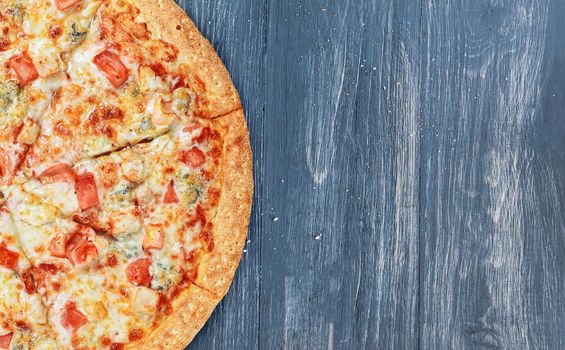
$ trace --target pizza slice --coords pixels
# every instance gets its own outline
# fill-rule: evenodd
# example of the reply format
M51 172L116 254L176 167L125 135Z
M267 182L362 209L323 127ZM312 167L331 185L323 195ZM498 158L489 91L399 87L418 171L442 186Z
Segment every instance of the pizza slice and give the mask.
M211 120L194 118L172 133L172 141L162 150L156 165L145 182L138 187L136 191L144 224L146 241L154 257L169 254L174 271L180 271L182 276L204 289L215 295L222 296L226 293L228 284L224 276L232 274L231 265L232 259L238 259L238 247L243 244L242 237L233 234L238 228L240 224L230 211L237 212L242 204L240 197L234 197L231 191L240 179L232 174L251 170L238 165L246 162L245 143L238 135L245 125L238 121L241 116L239 111L223 117ZM219 217L230 217L231 223L217 219Z

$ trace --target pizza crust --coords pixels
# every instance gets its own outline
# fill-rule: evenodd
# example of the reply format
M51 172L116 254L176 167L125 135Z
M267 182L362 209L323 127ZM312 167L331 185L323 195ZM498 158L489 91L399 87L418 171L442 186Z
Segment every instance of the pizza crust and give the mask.
M215 247L212 253L200 261L198 277L194 283L220 297L226 294L240 259L246 237L250 214L253 188L252 157L248 129L237 91L232 82L228 72L211 45L202 35L188 16L173 0L133 0L140 10L140 15L147 23L149 30L179 48L179 62L187 62L205 83L208 95L213 97L210 101L209 109L213 111L210 115L219 126L227 131L224 137L224 148L222 193L214 221L214 241Z
M224 138L224 157L222 161L223 180L220 201L213 222L214 248L210 254L203 256L199 263L198 277L194 283L220 297L226 294L230 285L241 256L245 243L251 208L251 203L253 188L252 161L248 130L243 112L241 110L213 120L226 130Z
M158 349L180 349L187 345L203 326L218 303L228 291L241 257L246 238L251 206L253 188L252 159L248 130L243 112L239 110L213 120L226 130L224 137L224 157L222 161L223 182L221 195L217 211L213 221L214 250L209 254L202 257L199 266L198 277L194 285L183 291L173 304L173 314L167 317L160 326L156 329L139 344L133 344L132 348L140 345Z
M209 318L212 312L221 299L202 289L194 285L185 289L173 303L174 313L165 318L153 332L139 342L128 344L127 349L159 349L166 350L183 349L189 344Z
M188 15L175 3L171 0L131 0L140 9L140 18L147 22L148 28L155 36L176 46L179 50L178 62L187 62L192 71L197 72L199 77L205 83L208 103L200 114L212 118L225 115L242 108L238 93L233 84L228 72L208 40L204 38Z

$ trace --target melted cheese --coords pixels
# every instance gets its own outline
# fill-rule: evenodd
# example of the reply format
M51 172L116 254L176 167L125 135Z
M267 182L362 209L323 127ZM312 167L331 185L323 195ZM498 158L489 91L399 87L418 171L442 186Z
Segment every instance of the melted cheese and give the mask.
M27 294L25 285L19 275L24 271L30 267L30 265L26 257L20 249L17 236L17 230L8 212L4 211L0 211L0 243L10 250L19 254L18 268L19 273L0 265L0 311L0 334L4 334L14 332L12 343L14 347L29 348L30 346L34 349L57 349L56 345L53 340L50 340L50 328L47 324L47 320L46 311L40 299L38 294ZM29 325L33 332L22 332L15 322L22 321Z
M205 121L189 126L190 107L195 95L189 88L180 88L171 93L171 78L163 79L137 59L122 55L120 59L129 71L129 77L122 87L115 89L92 59L110 46L100 40L100 1L83 0L80 10L59 11L52 0L33 0L28 2L26 14L21 20L25 37L19 38L10 33L11 46L0 54L0 66L7 67L9 58L24 51L28 52L40 76L21 90L15 81L15 71L6 67L0 74L0 88L9 92L8 99L0 100L0 129L9 130L25 120L27 127L16 142L3 136L0 145L15 163L31 143L23 171L10 187L1 188L11 215L0 216L0 243L21 253L18 271L46 262L64 267L68 272L57 272L34 296L27 295L23 283L15 272L0 266L0 309L33 321L34 331L32 335L15 334L13 344L22 348L45 349L80 347L93 349L99 347L103 336L114 342L128 342L131 329L148 332L156 317L160 294L168 294L174 285L186 279L186 270L196 268L184 258L207 247L200 237L203 226L194 216L195 207L205 201L207 191L218 179L203 179L203 170L215 173L213 161L195 169L179 160L182 151L195 147L206 155L218 144L205 141L199 144L194 141L210 123ZM75 173L89 172L94 175L100 204L90 210L89 223L105 234L99 234L76 223L71 218L85 213L80 210L74 182L43 183L33 178L55 163L71 164ZM99 253L95 261L74 267L68 259L50 255L50 245L57 234L71 235L79 230L87 234ZM151 257L151 288L135 285L127 280L126 266L143 257ZM73 302L89 321L74 334L62 322L63 311L67 302ZM163 247L143 250L144 228L151 224L163 225ZM171 180L180 202L165 204L162 200ZM94 121L95 111L109 106L120 112ZM108 263L111 256L119 261L117 265ZM145 43L141 43L138 52L145 52ZM49 327L43 305L48 307ZM156 54L164 54L162 48L156 48ZM13 330L0 328L0 334ZM177 65L166 63L167 69ZM10 238L5 231L14 232Z
M51 204L61 210L64 216L70 216L79 210L79 206L74 187L74 183L70 182L59 182L48 184L43 184L35 179L24 184L23 187L25 191L34 195L40 198L44 201Z

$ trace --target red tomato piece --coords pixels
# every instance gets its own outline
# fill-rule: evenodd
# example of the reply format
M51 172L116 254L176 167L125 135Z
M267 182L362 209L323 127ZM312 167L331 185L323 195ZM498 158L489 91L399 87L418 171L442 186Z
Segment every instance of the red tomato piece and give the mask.
M39 265L31 268L36 286L41 286L45 284L45 281L49 279L53 275L57 274L61 270L60 266L52 264L39 264Z
M97 206L99 202L96 183L94 177L92 173L82 173L84 174L77 175L75 181L75 189L80 208L84 210Z
M33 81L39 77L37 70L32 60L26 52L10 57L9 65L15 72L21 86L24 86L29 83Z
M215 140L219 139L219 133L215 131L210 129L209 127L205 127L199 136L193 138L193 141L197 143L203 143L210 140Z
M61 258L65 258L67 255L66 250L67 240L67 236L63 233L58 233L51 241L50 243L49 250L52 256Z
M27 293L32 295L35 291L35 283L32 275L31 268L28 268L20 273L20 277L24 284Z
M169 75L172 82L171 87L171 91L173 91L179 88L186 87L187 85L186 81L186 77L182 74L171 74Z
M19 254L8 249L4 246L0 244L0 265L8 268L14 270L17 268L19 259Z
M163 203L168 204L174 203L178 203L179 201L174 188L174 182L175 181L171 180L168 185L167 187L166 194L165 192Z
M76 303L72 302L67 302L64 307L61 314L61 323L66 329L71 330L73 334L81 327L87 323L88 323L88 320L84 314L77 309Z
M125 65L122 62L119 56L107 50L106 50L94 57L93 62L104 75L110 82L114 88L118 88L124 84L127 80L129 76L129 71Z
M55 0L55 3L58 9L62 11L64 11L79 4L82 1L80 0Z
M165 77L167 73L165 69L162 64L158 63L153 63L149 65L156 75L161 77Z
M110 345L110 350L121 350L125 349L125 344L121 343L112 343L111 347Z
M157 225L151 224L146 226L144 231L145 231L143 243L143 250L157 249L161 249L163 246L164 233L163 230L162 225Z
M140 286L151 287L152 277L149 270L152 263L152 260L149 258L141 258L129 264L126 269L126 276L128 280L135 285Z
M204 209L201 205L197 205L196 210L196 217L199 222L200 220L201 225L203 226L205 225L207 221L206 217L206 213Z
M1 148L0 149L0 177L3 177L11 175L11 164L10 159L7 153Z
M48 183L46 184L58 182L73 181L75 180L75 174L73 170L69 165L62 163L58 163L43 171L39 177L42 183Z
M73 266L79 266L90 262L98 258L98 251L94 243L85 235L80 233L76 233L71 237L66 245L66 255L69 260Z
M191 149L183 151L181 156L181 160L188 165L194 168L200 167L201 166L205 163L206 159L206 155L198 148L195 146L191 148Z
M13 335L13 333L10 333L0 336L0 349L9 349Z

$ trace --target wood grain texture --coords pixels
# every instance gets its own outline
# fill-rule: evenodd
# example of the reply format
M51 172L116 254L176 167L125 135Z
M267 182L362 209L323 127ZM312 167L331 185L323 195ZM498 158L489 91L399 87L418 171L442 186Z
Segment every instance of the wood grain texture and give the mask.
M405 1L383 0L334 1L318 0L179 0L220 54L240 91L249 123L254 156L256 190L249 241L232 289L190 348L207 349L565 349L565 75L565 30L562 24L565 8L564 0L433 0Z
M531 146L528 141L535 121L541 114L544 89L543 71L552 49L548 44L550 1L525 1L425 1L422 8L425 38L422 42L423 83L421 191L422 195L421 258L421 347L425 349L470 348L509 349L561 349L565 347L563 331L564 264L555 259L563 253L563 192L557 180L554 165L548 155Z
M280 349L371 348L389 346L408 349L416 344L417 254L418 243L414 223L417 218L415 178L409 174L415 172L415 83L410 58L416 22L395 34L400 16L410 17L406 9L389 2L377 4L373 1L320 3L307 1L272 1L269 8L269 34L267 38L267 64L270 77L266 82L265 169L273 176L266 176L264 184L265 228L261 253L262 275L260 349ZM391 92L398 82L407 94Z

